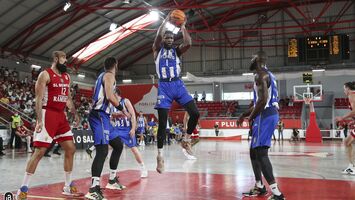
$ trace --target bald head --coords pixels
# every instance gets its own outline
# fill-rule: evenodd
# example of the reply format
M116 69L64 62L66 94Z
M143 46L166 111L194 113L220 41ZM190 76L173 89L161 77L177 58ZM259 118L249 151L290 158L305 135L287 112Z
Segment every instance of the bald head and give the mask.
M250 69L249 67L250 71L252 71L256 70L256 69L259 65L260 67L266 64L267 59L267 55L266 52L262 51L259 51L254 54L253 55L251 62Z

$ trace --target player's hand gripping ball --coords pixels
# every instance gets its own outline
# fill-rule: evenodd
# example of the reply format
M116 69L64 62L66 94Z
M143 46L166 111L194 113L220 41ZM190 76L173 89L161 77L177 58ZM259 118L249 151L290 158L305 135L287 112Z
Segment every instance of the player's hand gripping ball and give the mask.
M186 20L186 16L184 12L180 10L173 10L170 15L170 17L169 21L173 24L177 26L181 26L185 21Z

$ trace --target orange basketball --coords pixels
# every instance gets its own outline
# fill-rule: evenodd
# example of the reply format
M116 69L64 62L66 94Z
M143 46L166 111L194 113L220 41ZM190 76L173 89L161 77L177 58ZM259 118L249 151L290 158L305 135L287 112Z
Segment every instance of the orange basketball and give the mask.
M186 17L185 13L183 11L179 10L173 10L171 14L170 13L170 17L169 21L175 25L179 26L185 21Z

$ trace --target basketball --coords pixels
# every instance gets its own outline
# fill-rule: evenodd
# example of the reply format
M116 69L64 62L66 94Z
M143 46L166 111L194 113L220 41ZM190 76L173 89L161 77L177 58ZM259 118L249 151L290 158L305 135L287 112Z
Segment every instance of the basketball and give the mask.
M170 13L170 17L169 21L172 23L177 26L181 26L184 21L185 21L186 17L185 13L181 10L173 10L171 14Z

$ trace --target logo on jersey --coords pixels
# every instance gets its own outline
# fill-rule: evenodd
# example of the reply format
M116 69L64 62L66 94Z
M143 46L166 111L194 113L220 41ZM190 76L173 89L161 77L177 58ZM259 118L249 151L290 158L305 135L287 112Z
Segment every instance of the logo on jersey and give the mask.
M172 49L168 50L164 49L163 51L163 55L162 53L161 58L166 59L175 59L175 56L173 54L173 50Z

